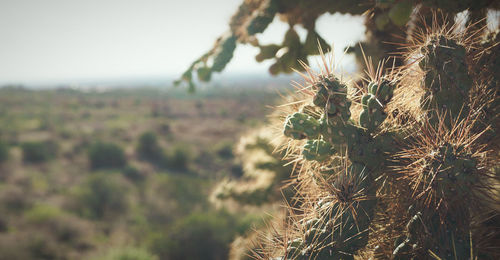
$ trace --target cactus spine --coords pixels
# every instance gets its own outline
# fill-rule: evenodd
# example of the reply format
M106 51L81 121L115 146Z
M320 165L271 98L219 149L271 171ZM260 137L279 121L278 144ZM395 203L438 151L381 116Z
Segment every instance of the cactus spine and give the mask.
M284 147L289 158L296 163L297 174L293 178L297 191L297 204L291 207L283 235L278 233L263 258L294 259L368 259L500 259L498 223L500 213L499 168L499 71L498 64L499 42L498 31L487 32L486 14L491 10L500 10L499 2L490 0L379 0L375 1L279 0L245 0L231 20L229 35L238 43L246 43L259 48L258 61L275 60L269 69L271 74L290 73L294 70L307 70L306 85L299 91L302 101L293 103L291 112L284 116L283 133L290 140ZM348 48L369 72L365 83L349 84L332 73L327 64L320 75L307 68L307 56L322 53L310 46L319 44L323 50L327 48L315 28L316 18L326 13L365 14L366 38L362 45ZM280 44L260 45L255 35L263 31L274 15L291 26ZM196 71L201 79L209 79L210 59L222 53L217 51L224 42L219 40L212 50L193 63L182 79L192 85L192 73ZM375 69L365 58L365 52L378 63L394 53L402 53L406 59L394 59L391 70ZM452 25L456 14L468 10L465 31ZM294 25L302 25L308 32L305 42L301 42ZM232 44L227 52L235 51ZM443 15L437 18L436 9Z
M489 100L486 104L496 104L498 97L487 95L495 79L488 78L486 87L474 78L473 65L479 62L472 58L477 51L476 42L449 30L432 28L425 32L419 42L414 42L407 55L410 60L419 57L417 62L399 69L371 71L370 80L357 92L329 71L317 75L308 68L309 77L302 91L307 93L304 103L285 119L283 132L293 145L289 144L299 163L300 172L296 179L298 200L297 207L292 210L293 224L287 228L293 236L289 237L278 255L284 259L353 259L369 255L384 259L467 259L477 257L497 257L499 252L482 247L483 241L495 239L495 232L481 238L484 215L494 216L499 213L494 209L499 200L494 187L499 179L492 171L499 159L485 148L489 146L481 137L492 128L482 123L490 108L476 100ZM409 97L401 94L412 88L420 88L420 94ZM406 102L417 104L414 112L397 105ZM404 126L399 119L404 116L407 122ZM298 210L302 214L294 214Z

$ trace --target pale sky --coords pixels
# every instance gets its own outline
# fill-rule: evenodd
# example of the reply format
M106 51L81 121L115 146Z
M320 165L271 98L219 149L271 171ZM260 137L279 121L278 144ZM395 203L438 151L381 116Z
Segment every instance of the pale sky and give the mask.
M217 37L228 29L228 20L240 4L240 0L72 0L0 0L0 83L61 82L78 79L153 77L178 75L187 68L191 62L210 48ZM363 35L362 19L337 15L333 16L326 14L317 23L317 28L327 41L336 43L336 51L340 53L343 47L359 40ZM266 72L270 62L256 63L254 57L259 51L249 46L239 45L234 57L223 73ZM262 43L280 43L288 26L276 18L266 32L258 37ZM298 27L299 34L305 38L305 30Z

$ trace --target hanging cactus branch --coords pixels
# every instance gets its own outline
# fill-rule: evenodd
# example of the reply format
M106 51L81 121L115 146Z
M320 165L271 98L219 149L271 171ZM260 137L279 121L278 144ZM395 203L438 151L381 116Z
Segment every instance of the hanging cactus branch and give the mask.
M249 44L260 49L260 53L255 57L258 62L269 59L274 59L274 63L270 66L269 71L273 76L282 73L292 73L293 69L301 71L303 67L296 61L300 60L307 64L309 55L318 55L318 44L326 51L329 47L327 43L315 28L315 22L321 16L327 13L332 14L337 13L355 15L365 15L366 39L361 43L367 54L377 62L400 51L397 45L386 44L387 42L405 44L402 40L412 37L412 31L416 28L419 17L433 17L432 10L439 10L445 14L445 20L453 22L453 16L457 13L469 10L466 23L480 31L484 31L488 9L499 10L500 6L496 0L463 0L457 1L435 0L431 1L423 0L386 0L382 1L340 0L335 1L319 0L244 0L230 20L228 32L219 38L212 49L193 62L180 79L174 83L179 84L184 81L194 88L192 73L197 73L200 81L209 81L213 72L221 72L232 58L236 45L241 44ZM276 17L290 25L290 30L285 34L283 42L266 45L261 45L257 38L258 34L264 32ZM358 43L348 48L348 53L355 54L361 66L365 66L362 61L363 55ZM294 29L294 25L300 25L307 29L307 36L304 42L300 41ZM214 60L212 66L206 64L208 60ZM402 60L398 60L396 65L403 65Z

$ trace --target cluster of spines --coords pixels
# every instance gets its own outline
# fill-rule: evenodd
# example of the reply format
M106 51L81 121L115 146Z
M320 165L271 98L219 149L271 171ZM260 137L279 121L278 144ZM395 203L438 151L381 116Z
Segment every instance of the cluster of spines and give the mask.
M484 107L473 101L482 99L472 91L479 86L480 78L473 79L475 60L470 58L472 41L445 28L433 32L426 32L420 38L420 42L414 46L415 52L411 52L410 58L419 57L418 66L423 72L421 86L424 92L420 100L420 106L424 116L416 128L411 130L396 157L400 158L395 168L401 179L406 179L411 188L411 195L407 200L410 206L404 235L398 237L395 242L396 247L393 254L396 259L406 259L412 256L425 255L445 259L472 259L476 253L471 236L473 229L471 225L476 217L492 210L488 204L499 199L490 197L495 179L488 171L488 157L479 138L490 126L477 127L477 121L482 121L480 110Z
M421 107L427 110L432 110L440 114L449 113L450 118L458 118L460 114L467 115L470 108L466 105L468 102L469 92L473 84L472 78L470 76L467 67L466 58L467 52L466 48L455 39L439 34L430 36L427 42L422 46L420 51L423 56L419 63L420 68L425 72L424 85L425 94L422 96ZM437 113L431 113L432 116Z
M423 73L421 85L424 93L419 102L424 117L416 119L410 127L389 131L379 131L388 116L388 105L394 95L395 86L401 82L381 76L369 83L365 93L361 98L361 111L358 122L351 117L350 107L353 101L347 96L347 86L332 75L317 76L309 88L313 90L312 103L316 109L303 109L289 116L285 121L285 135L297 140L307 139L301 150L304 161L318 161L322 166L315 169L320 174L332 175L327 182L333 188L343 175L335 171L321 171L337 157L347 156L353 165L362 165L372 181L381 175L392 176L388 179L396 189L410 186L411 190L407 198L397 198L410 206L407 213L397 212L400 223L386 223L400 229L401 235L387 239L393 242L392 255L395 259L405 259L418 256L465 259L474 255L475 247L471 241L472 223L476 210L489 210L484 205L491 202L483 192L491 195L492 185L483 145L478 145L477 141L485 129L478 131L474 128L478 117L477 108L470 102L472 90L476 87L470 71L469 48L458 36L445 33L437 33L428 36L424 42L417 46L420 57L417 63ZM367 244L362 241L370 235L344 233L352 238L351 244L345 244L343 238L336 236L339 226L352 226L348 216L321 214L304 223L305 236L291 241L289 247L294 257L322 259L348 259ZM372 185L365 187L369 199L364 202L369 205L354 209L369 213L375 206L377 199ZM368 231L373 215L373 210L366 219L357 224L357 228ZM330 202L330 207L336 210L340 203L338 195L334 203ZM320 199L315 211L321 212L325 200ZM403 160L389 159L388 152ZM415 66L402 67L403 70L412 70ZM490 201L475 203L479 198ZM390 174L380 172L389 170L386 166L390 166ZM404 154L411 156L405 158L397 156ZM347 150L344 156L338 152ZM317 116L317 111L321 111L321 116Z
M301 150L303 158L307 161L316 161L324 166L333 163L331 159L335 156L343 158L348 157L351 165L340 171L329 170L319 171L330 178L318 178L323 190L327 191L327 197L319 200L314 206L319 215L302 224L305 231L303 237L291 240L288 250L293 257L308 259L310 257L317 259L352 259L356 251L366 246L369 234L369 228L377 201L373 184L374 176L380 174L380 165L384 164L384 151L388 149L387 142L391 142L393 137L389 135L375 135L376 130L386 118L385 111L387 103L392 99L395 82L385 79L375 80L369 84L365 100L372 105L364 104L362 109L367 111L362 116L358 125L358 118L353 119L350 109L353 101L349 98L347 86L337 78L331 75L320 75L312 82L311 87L314 91L312 102L313 108L309 105L304 106L301 112L295 112L285 118L284 135L296 140L307 140ZM321 116L317 116L317 111L321 111ZM378 107L372 107L375 101ZM347 150L347 154L340 153Z
M286 250L287 254L287 258L304 259L354 259L354 252L364 247L368 240L368 232L376 202L373 191L371 189L371 176L365 167L359 164L351 164L350 166L337 172L333 181L328 181L322 182L323 188L326 192L323 197L314 204L314 216L301 221L302 236L288 241Z
M379 84L372 82L368 85L368 89L369 93L363 95L362 100L363 110L360 115L359 120L361 126L365 128L370 132L372 132L379 127L382 122L386 119L387 115L385 111L385 107L390 100L392 99L394 88L390 81L383 79Z

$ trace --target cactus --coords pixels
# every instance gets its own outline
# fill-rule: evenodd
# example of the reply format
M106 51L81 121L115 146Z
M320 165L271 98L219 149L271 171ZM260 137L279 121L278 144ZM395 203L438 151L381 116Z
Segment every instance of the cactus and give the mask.
M356 15L365 14L366 38L362 43L363 47L367 54L373 58L376 63L400 50L396 44L383 44L387 42L406 44L402 39L412 38L413 31L417 26L418 17L433 17L432 11L439 10L446 15L441 19L447 23L453 22L454 15L465 10L470 11L466 23L482 32L485 28L488 9L499 10L498 1L486 0L386 0L368 1L338 0L334 1L317 0L244 0L229 22L229 30L217 40L213 48L196 60L192 64L175 83L179 84L184 81L193 89L194 85L192 74L198 72L200 81L210 81L209 72L221 72L230 60L237 44L249 44L262 50L256 57L258 62L268 59L275 59L269 70L271 74L290 73L294 70L304 70L297 60L307 63L307 56L321 54L315 46L319 43L323 50L328 50L328 44L315 29L315 22L320 15L338 13ZM290 30L286 33L282 44L272 44L272 48L268 45L261 45L256 37L259 33L263 33L276 16L290 25ZM308 32L305 42L301 42L294 35L294 25L302 25ZM361 49L356 44L348 48L349 53L355 53L360 65L363 66ZM287 48L285 53L279 57L275 55L278 50ZM403 65L402 60L395 60L395 65ZM292 35L294 39L292 46L289 45ZM211 60L215 60L213 66L209 66Z
M290 224L285 227L286 236L281 236L283 243L273 243L274 252L264 257L277 257L281 259L349 259L374 257L380 259L466 259L479 257L489 259L499 258L500 252L492 246L498 242L498 226L484 220L484 215L494 216L499 213L498 176L494 169L499 166L498 149L483 136L498 124L498 117L489 118L499 98L491 92L499 86L494 74L485 75L475 71L477 66L487 69L495 66L495 61L487 65L480 59L474 58L478 54L497 55L484 49L485 42L465 32L455 32L449 28L426 28L407 50L406 57L412 64L386 70L381 67L369 69L366 79L360 86L349 84L327 69L318 74L307 67L306 83L297 95L301 102L292 102L291 113L285 116L283 134L290 139L286 144L289 158L296 161L300 170L294 180L297 184L297 204L290 209Z
M308 140L304 147L304 149L302 153L305 159L308 160L323 161L327 159L332 155L333 155L334 151L332 147L329 143L322 140Z
M237 43L248 43L261 49L256 60L274 59L270 74L289 73L293 69L306 71L303 75L305 82L282 118L281 126L287 141L283 145L286 157L296 164L290 182L296 189L296 202L290 206L282 227L277 228L267 247L256 253L256 258L274 259L500 259L498 217L500 213L498 128L500 124L499 118L498 31L490 31L485 27L488 10L499 10L498 1L398 0L371 1L275 0L271 9L268 1L245 1L231 21L231 32ZM323 55L324 68L318 74L308 67L307 55L323 54L327 47L314 25L320 14L335 13L365 14L366 40L357 47L349 47L348 53L354 52L367 73L363 78L346 81L333 71ZM254 34L265 30L270 12L263 10L270 10L290 25L281 44L261 46ZM466 29L454 24L455 14L468 9L469 13L465 21ZM301 42L294 28L298 23L309 31L305 43ZM255 30L247 30L255 17L261 17L262 26ZM312 50L313 41L319 47L317 51ZM189 70L184 78L191 81ZM210 60L211 52L202 59Z
M304 236L293 240L287 249L290 256L306 259L310 258L323 259L352 259L355 252L367 245L370 224L374 216L374 211L377 201L373 182L382 172L384 161L384 152L391 150L385 145L392 136L380 134L376 137L375 133L386 117L385 108L392 98L396 82L387 78L375 79L368 84L368 89L362 99L363 105L359 120L351 115L352 98L348 93L348 86L332 74L323 74L311 77L311 87L314 91L307 106L310 111L313 105L315 109L323 112L319 120L305 113L296 112L285 119L284 135L301 142L307 140L301 149L304 162L315 161L326 167L334 162L333 156L341 156L346 163L340 171L324 172L314 178L315 183L326 193L325 197L312 198L313 210L316 216L306 222L299 220L297 225L302 226Z

